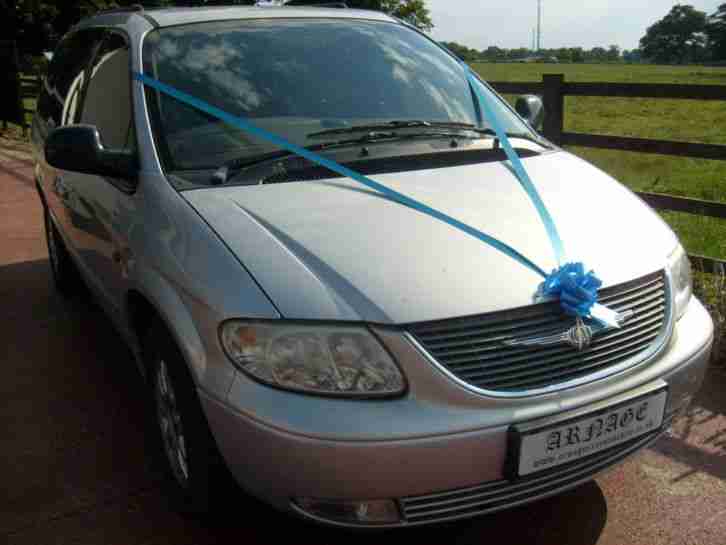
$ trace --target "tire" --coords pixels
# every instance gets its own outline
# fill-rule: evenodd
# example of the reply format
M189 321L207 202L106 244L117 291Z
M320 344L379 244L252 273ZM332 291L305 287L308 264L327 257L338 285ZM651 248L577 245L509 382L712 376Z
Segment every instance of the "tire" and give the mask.
M71 295L77 293L82 283L78 270L73 262L57 229L53 222L48 209L44 207L44 220L46 240L49 256L49 261L54 284L57 291L64 295Z
M165 327L158 323L151 327L144 344L145 358L149 366L153 416L158 455L164 467L165 477L164 482L165 492L173 507L179 512L204 515L212 511L215 499L221 500L235 489L233 478L227 469L210 430L198 397L196 387L181 353Z

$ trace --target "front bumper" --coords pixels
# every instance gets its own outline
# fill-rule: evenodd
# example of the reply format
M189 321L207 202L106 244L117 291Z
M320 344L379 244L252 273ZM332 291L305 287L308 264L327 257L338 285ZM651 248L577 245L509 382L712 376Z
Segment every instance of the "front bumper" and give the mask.
M586 481L657 439L677 413L685 408L699 388L709 361L713 330L711 318L695 298L678 324L668 348L649 364L593 384L552 395L510 400L484 398L467 390L432 371L431 367L401 335L377 332L402 365L410 381L409 393L400 400L366 401L315 398L270 389L238 375L224 403L199 392L211 428L230 470L245 490L279 508L312 518L296 506L292 499L302 497L335 500L396 499L403 518L396 526L422 524L472 516L505 508L551 495ZM665 383L670 388L664 428L655 433L534 477L510 484L504 477L508 429L513 423L557 417L572 410L612 403ZM336 521L315 519L332 524Z

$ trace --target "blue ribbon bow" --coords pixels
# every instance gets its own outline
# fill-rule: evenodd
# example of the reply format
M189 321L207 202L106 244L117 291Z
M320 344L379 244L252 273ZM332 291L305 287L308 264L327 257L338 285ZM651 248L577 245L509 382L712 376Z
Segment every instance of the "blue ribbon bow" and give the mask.
M582 263L568 263L555 270L545 279L539 290L543 296L558 297L563 310L570 315L584 317L589 316L592 308L597 303L598 295L597 290L601 287L602 281L596 277L592 271L586 273Z

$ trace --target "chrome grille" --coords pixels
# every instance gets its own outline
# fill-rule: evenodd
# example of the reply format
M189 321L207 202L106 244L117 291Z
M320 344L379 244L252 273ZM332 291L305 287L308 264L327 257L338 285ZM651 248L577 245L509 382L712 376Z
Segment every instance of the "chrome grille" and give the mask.
M515 481L496 481L468 488L399 499L405 522L410 525L436 523L482 515L529 502L572 488L591 479L599 473L622 461L630 455L654 442L663 431L658 431L592 455L575 462L535 475ZM661 430L667 429L670 421L666 420Z
M589 347L581 351L567 344L539 347L509 346L506 342L538 336L547 336L564 332L575 324L574 318L563 315L557 302L543 303L517 309L484 315L411 325L407 328L414 338L429 355L458 379L483 390L508 394L531 394L570 384L575 380L599 376L605 372L634 363L656 347L655 342L668 323L669 303L664 272L660 271L629 282L601 290L599 297L602 303L619 312L632 311L633 315L620 329L595 333Z

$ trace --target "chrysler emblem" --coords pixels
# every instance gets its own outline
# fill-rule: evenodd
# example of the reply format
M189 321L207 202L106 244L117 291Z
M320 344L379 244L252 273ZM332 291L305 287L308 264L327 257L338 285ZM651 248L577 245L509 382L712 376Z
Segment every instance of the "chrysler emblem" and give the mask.
M592 342L593 332L592 328L584 323L582 319L578 317L574 326L568 330L566 334L567 337L566 342L579 351L581 351L590 346L591 342Z
M583 351L591 345L594 335L608 330L610 328L599 326L592 326L585 323L582 319L578 317L574 325L566 331L552 335L544 336L538 336L515 339L509 339L500 342L505 345L511 347L543 347L561 344L568 344L579 351ZM636 314L631 309L618 315L618 322L622 325L632 318Z

